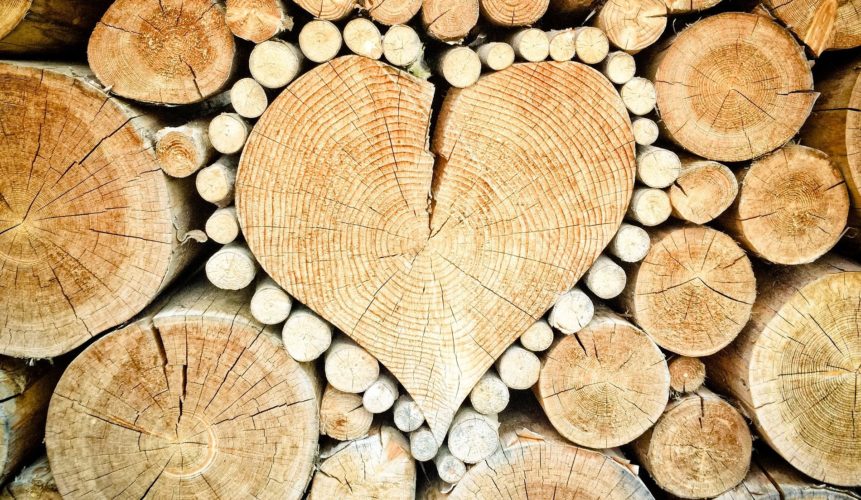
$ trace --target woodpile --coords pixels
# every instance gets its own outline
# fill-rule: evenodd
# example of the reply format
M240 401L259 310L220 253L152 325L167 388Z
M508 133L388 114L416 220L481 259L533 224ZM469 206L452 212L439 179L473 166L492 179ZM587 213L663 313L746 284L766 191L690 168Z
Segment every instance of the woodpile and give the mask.
M0 498L635 499L861 498L861 429L858 425L861 348L861 166L859 162L861 17L853 1L765 0L761 5L693 0L0 0L0 53L15 59L0 62L0 424Z

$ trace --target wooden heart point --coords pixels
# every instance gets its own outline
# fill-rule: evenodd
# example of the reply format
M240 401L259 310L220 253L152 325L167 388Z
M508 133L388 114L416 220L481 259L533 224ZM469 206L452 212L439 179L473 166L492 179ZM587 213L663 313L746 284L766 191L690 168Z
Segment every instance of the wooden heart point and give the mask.
M238 217L249 245L263 267L285 289L365 347L389 369L417 401L437 439L441 442L457 408L492 362L552 305L557 295L570 289L596 258L618 228L630 198L634 176L634 143L630 120L621 99L609 81L589 67L574 62L522 64L485 76L473 87L450 91L443 100L431 147L437 161L428 150L433 85L366 57L342 57L313 69L292 83L274 102L254 128L240 162L236 186Z

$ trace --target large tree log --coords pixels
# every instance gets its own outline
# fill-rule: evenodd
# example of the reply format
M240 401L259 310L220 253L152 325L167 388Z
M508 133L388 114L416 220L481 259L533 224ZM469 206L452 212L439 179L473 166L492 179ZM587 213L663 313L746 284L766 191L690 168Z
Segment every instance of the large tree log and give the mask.
M0 5L0 53L9 54L60 52L67 54L84 45L94 27L113 0L76 0L66 1L44 0L1 0Z
M0 143L0 251L0 353L25 357L50 357L65 353L95 335L128 320L150 302L196 254L195 244L181 244L187 229L202 226L203 211L191 209L196 198L188 184L168 178L157 165L152 145L158 122L116 100L87 81L88 70L81 66L29 65L0 63L0 120L5 135Z
M635 322L663 348L687 356L700 356L714 353L731 342L747 322L756 293L756 283L750 261L740 247L727 234L702 226L669 226L652 232L652 247L642 263L630 265L629 284L622 296L622 301L626 311L631 314Z
M813 90L813 78L802 49L787 31L772 21L760 15L734 12L714 15L691 25L653 55L647 73L656 84L658 99L657 105L667 137L698 156L719 161L739 161L755 158L782 145L798 132L811 110L817 95Z
M780 264L792 265L812 262L836 245L845 228L849 209L849 200L845 182L840 172L823 152L810 148L791 144L755 161L749 167L738 172L739 193L732 205L718 220L727 231L746 248L766 260Z
M26 467L16 475L15 479L6 484L0 494L0 498L7 500L62 500L50 469L47 456L43 455Z
M65 498L106 497L162 498L201 495L228 498L301 498L311 476L319 434L319 386L313 367L296 363L285 353L274 327L261 325L252 319L248 306L251 292L229 293L198 284L182 290L142 319L93 343L69 365L58 385L50 406L46 435L47 451L59 490Z
M830 49L844 49L858 47L861 43L861 17L858 12L861 5L857 0L840 1L836 0L796 0L788 2L780 0L764 0L763 4L769 8L769 12L782 22L818 56L824 51Z
M628 443L650 428L662 413L667 403L670 379L663 353L645 333L605 308L599 308L591 322L579 332L557 339L553 346L543 355L540 378L534 389L537 397L551 423L561 435L576 444L592 448L611 448Z
M633 182L633 142L629 118L613 86L597 71L574 62L525 64L487 75L470 88L450 90L442 104L431 146L438 155L436 173L430 153L426 150L433 88L429 84L370 59L346 56L317 67L297 79L273 103L255 127L243 153L237 179L237 207L244 234L260 263L286 291L358 341L393 373L420 405L439 442L463 399L496 358L548 309L560 292L570 289L595 259L618 228ZM582 113L584 105L595 111Z
M117 0L111 6L94 29L88 44L88 62L97 78L115 94L142 102L157 104L185 104L199 102L225 89L237 64L236 48L233 36L226 23L223 7L208 0Z
M479 0L423 0L422 7L422 22L429 36L444 41L456 41L464 39L478 22L479 14Z
M859 371L858 362L861 357L861 325L858 320L861 291L861 266L829 255L812 264L789 267L770 267L759 275L770 284L761 288L748 325L730 347L707 359L710 382L737 398L765 441L800 471L816 479L838 485L861 486L861 421L857 417L861 404L858 394Z

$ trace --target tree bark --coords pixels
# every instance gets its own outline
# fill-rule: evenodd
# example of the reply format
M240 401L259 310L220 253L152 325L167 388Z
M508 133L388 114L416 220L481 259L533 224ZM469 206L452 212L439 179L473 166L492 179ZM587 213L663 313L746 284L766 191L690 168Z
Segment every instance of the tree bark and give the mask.
M0 5L0 54L71 53L84 46L93 28L113 0L75 0L58 2L53 0L4 0Z

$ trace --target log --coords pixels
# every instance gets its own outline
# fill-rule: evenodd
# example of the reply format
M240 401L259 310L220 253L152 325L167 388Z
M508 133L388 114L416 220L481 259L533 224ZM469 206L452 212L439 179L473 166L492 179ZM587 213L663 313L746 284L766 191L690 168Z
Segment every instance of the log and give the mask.
M373 382L369 388L364 393L362 399L363 406L372 414L378 414L388 411L399 397L399 393L397 381L388 374L380 374L377 380Z
M510 44L503 42L490 42L480 46L477 51L483 65L489 69L499 71L507 68L513 64L515 57L515 53Z
M216 209L213 213L207 220L205 224L205 230L206 234L212 241L224 245L228 244L234 241L239 235L240 230L236 214L236 210L234 206L228 206L228 207Z
M812 264L762 269L761 280L768 279L770 286L762 287L751 315L751 319L732 346L705 360L711 384L737 399L756 426L763 439L795 468L817 480L841 486L858 486L861 482L861 434L858 430L856 394L859 327L857 320L858 298L861 294L861 267L835 256L826 256Z
M116 0L97 24L90 37L87 52L88 63L98 80L114 94L145 103L168 105L186 104L199 102L225 89L239 63L233 35L225 22L224 7L214 6L210 0L168 0L141 2L137 0Z
M499 445L499 423L496 415L485 415L477 412L468 406L463 406L458 412L453 421L449 431L447 445L450 453L466 464L475 464L485 459L494 453Z
M84 46L92 30L113 0L75 0L63 2L48 0L14 0L4 2L0 9L0 54L71 53Z
M470 86L477 82L481 73L482 63L477 53L470 48L461 46L448 49L441 55L438 65L438 71L443 77L452 87L463 88Z
M641 116L651 113L655 108L657 97L655 85L650 80L640 77L634 77L624 84L620 90L620 94L625 105L630 112L634 115Z
M756 161L738 173L739 193L734 202L719 219L721 226L747 249L762 258L774 263L791 265L813 262L837 244L846 225L849 209L849 198L844 180L839 170L824 152L803 146L788 145Z
M265 88L277 89L285 86L298 76L301 68L302 54L298 47L288 42L278 39L263 41L253 48L249 57L249 69L252 77Z
M510 394L508 386L502 380L495 371L491 369L482 376L470 392L469 401L474 410L485 415L494 415L503 411L507 406L510 400Z
M437 455L440 445L430 428L426 425L422 425L416 430L411 433L409 439L411 456L416 460L424 462L431 460Z
M576 34L573 28L567 28L569 29L551 31L546 34L549 40L549 58L559 62L572 60L576 53Z
M520 337L520 341L522 346L527 349L534 352L542 352L549 348L553 341L554 337L553 330L545 320L542 319L537 321L526 330ZM493 413L498 413L502 410L500 410Z
M254 280L257 273L258 267L254 257L246 246L241 243L235 242L224 246L210 257L207 261L205 267L206 276L210 283L222 290L240 290L249 286Z
M659 189L649 188L635 188L628 209L626 216L631 220L648 227L656 226L663 223L670 217L672 210L672 206L668 195L663 191Z
M250 304L250 311L256 320L267 325L275 325L284 322L290 315L293 303L291 298L276 282L264 274L257 282ZM293 325L289 328L285 324L282 333L282 340L290 354L290 342L296 339L289 334L294 330ZM305 359L297 359L291 352L291 356L298 361L310 361ZM298 323L302 321L293 320ZM288 331L285 335L284 330Z
M601 67L604 74L610 81L618 85L623 85L630 81L635 76L636 70L636 63L634 57L629 53L622 51L615 51L608 54ZM657 136L657 127L654 132ZM635 139L637 134L635 126Z
M185 178L195 173L214 159L216 152L211 143L208 135L209 119L198 119L177 127L167 127L160 129L156 135L155 153L158 164L166 174L178 178Z
M608 246L607 251L622 262L629 263L639 262L647 255L651 245L650 239L648 233L640 227L625 223L623 223Z
M48 414L45 444L59 492L68 499L88 493L100 497L175 497L202 494L230 498L248 491L267 498L301 498L313 471L319 436L319 384L312 367L294 362L283 350L275 328L254 322L248 308L251 291L228 293L200 283L188 285L134 323L100 338L71 362L57 386Z
M337 55L341 48L343 42L340 29L335 24L330 21L324 20L312 20L305 24L299 33L298 42L301 51L305 58L316 63L322 63L331 60Z
M236 37L256 43L260 43L274 37L284 31L290 31L293 27L293 18L289 15L283 0L226 0L225 20L228 27Z
M296 4L316 18L333 21L341 20L349 16L354 10L358 9L358 5L357 0L294 0Z
M201 246L183 242L189 229L202 227L205 214L188 183L171 179L157 166L152 139L161 124L146 114L113 98L90 82L89 72L84 66L43 64L0 63L0 119L4 133L0 146L0 240L0 291L0 354L36 358L57 356L77 347L95 335L124 322L139 312L197 256Z
M423 46L420 38L417 32L411 27L404 25L395 25L388 29L383 38L383 55L388 62L396 66L406 67L411 65L421 58L423 50Z
M428 35L438 40L448 42L456 42L464 39L477 24L479 17L479 0L423 0L421 10L422 23Z
M625 287L627 278L625 270L610 258L602 254L596 260L584 276L584 281L587 288L597 297L605 300L614 298L621 294Z
M235 157L223 156L211 165L200 170L197 174L195 180L195 184L197 192L201 198L208 202L212 203L221 208L226 207L232 204L234 200L236 171L237 171L237 165Z
M509 39L509 41L517 57L528 62L537 62L544 61L549 55L550 44L546 33L539 29L535 28L526 28L515 32Z
M554 428L567 439L576 444L592 448L609 448L627 444L642 434L655 423L662 413L669 397L670 375L662 352L646 334L608 309L602 307L597 310L594 318L584 329L570 336L560 337L543 356L539 380L534 389L537 398Z
M31 463L16 475L15 479L6 484L0 494L0 498L16 500L62 500L50 469L47 456L43 455Z
M209 124L208 131L209 140L213 148L220 153L227 155L238 153L242 150L251 128L248 122L236 113L221 113L212 119Z
M434 461L439 478L444 481L451 484L458 482L466 472L466 466L463 461L454 456L450 451L447 446L443 445L438 452Z
M282 335L286 349L291 356L298 361L303 362L314 361L329 349L332 343L333 333L332 325L311 310L306 308L294 310L283 326Z
M773 0L765 0L763 4L769 12L784 24L817 56L821 55L826 50L854 48L861 45L861 24L855 4L851 2L838 2L833 0L818 2L808 0L786 3Z
M773 150L785 143L796 134L809 115L817 95L813 90L813 78L802 49L787 31L769 19L756 14L734 12L719 14L697 21L655 52L646 70L647 76L657 84L657 105L667 138L694 154L707 159L730 162L748 160ZM754 64L739 64L739 61L758 61Z
M652 119L641 117L639 117L633 120L632 125L635 142L641 146L648 146L653 144L658 139L659 133L659 129L656 123Z
M668 14L673 15L687 14L702 11L718 5L722 0L666 0L666 3Z
M670 388L677 393L691 393L696 391L703 385L706 375L706 369L704 364L699 358L683 356L674 356L667 362L670 376Z
M661 37L667 25L667 6L663 0L610 0L600 8L595 20L595 25L605 32L606 36L614 46L631 54L635 54L652 45Z
M252 119L257 118L265 111L268 106L268 98L264 88L257 81L252 78L244 78L237 81L232 87L229 94L232 106L238 115L244 118Z
M594 306L590 298L580 289L575 287L568 292L560 296L552 307L548 316L548 323L554 328L566 335L572 334L578 331L591 321L594 314Z
M629 285L621 297L624 308L639 326L663 348L684 356L701 356L714 353L729 344L741 330L749 318L756 293L756 282L750 261L740 247L726 234L704 226L683 226L669 225L652 232L652 247L642 263L630 264Z
M681 172L682 165L678 155L672 151L667 149L654 146L642 146L638 148L637 163L637 179L646 186L654 188L666 188L673 184L678 178Z
M672 207L672 216L682 220L697 224L705 224L715 219L730 207L738 195L739 189L738 181L734 173L725 164L684 155L681 159L681 171L678 178L668 190L669 197Z
M368 389L379 377L380 369L377 359L353 341L346 337L341 336L334 339L325 355L324 362L326 378L331 385L344 392L355 393L361 393Z
M374 20L384 25L390 26L407 24L419 11L422 7L422 0L359 0L359 5L364 9L368 11L368 15Z
M600 29L588 26L575 29L576 37L575 45L577 58L584 63L592 65L596 65L603 61L608 55L609 51L609 42L605 33Z
M320 410L320 433L340 441L350 441L364 437L368 435L373 421L373 414L363 407L361 395L339 391L328 384L323 393Z
M395 403L393 407L393 420L397 428L403 432L413 432L420 428L424 421L424 417L418 404L407 394L402 394Z
M711 391L701 389L697 392L671 402L655 425L633 443L632 449L639 462L649 473L659 487L677 497L694 499L716 496L739 484L747 474L751 459L752 445L751 435L746 422L736 409Z
M512 345L507 348L499 358L495 365L501 379L509 388L517 390L524 390L533 386L538 379L540 368L540 361L536 355L532 352L516 345Z
M351 20L345 25L342 36L345 44L349 50L358 55L374 59L380 59L383 54L382 36L376 25L371 21L365 18L356 18Z
M498 26L509 27L529 26L535 23L546 13L549 5L549 0L480 0L480 7L481 15L490 23Z
M395 429L389 426L382 425L374 428L366 438L348 442L335 444L323 450L321 454L322 461L311 485L308 500L389 498L414 498L416 489L416 466L410 455L407 439Z

